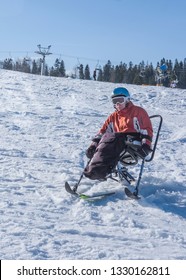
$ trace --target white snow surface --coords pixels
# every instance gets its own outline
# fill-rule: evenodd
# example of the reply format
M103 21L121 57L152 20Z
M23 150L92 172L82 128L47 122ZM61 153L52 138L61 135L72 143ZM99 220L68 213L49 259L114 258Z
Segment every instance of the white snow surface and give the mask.
M24 260L29 259L38 260L57 259L92 260L111 259L115 260L128 259L142 260L149 259L186 260L186 254L186 138L186 90L160 87L128 85L40 76L10 71L0 70L0 101L1 105L0 118L1 143L0 152L0 259ZM161 114L163 118L163 123L157 148L153 161L145 164L140 189L141 200L136 201L128 199L124 194L124 185L110 180L101 182L83 178L78 190L90 194L105 191L116 191L116 194L102 200L90 202L72 196L65 191L64 185L66 180L72 186L77 182L87 162L85 150L107 117L113 110L110 98L111 93L115 86L126 86L131 93L132 101L137 105L144 107L150 115ZM133 176L138 176L139 166L130 167Z

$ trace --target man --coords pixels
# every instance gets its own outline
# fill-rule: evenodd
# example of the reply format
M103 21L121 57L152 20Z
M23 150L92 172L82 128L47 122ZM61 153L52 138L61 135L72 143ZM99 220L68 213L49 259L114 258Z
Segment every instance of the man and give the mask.
M96 136L94 137L90 146L86 152L87 157L91 159L89 165L85 168L84 175L92 179L103 179L112 169L117 162L119 158L120 153L126 148L127 143L129 144L133 142L138 141L139 145L138 152L139 156L143 159L151 152L151 143L153 135L153 131L151 122L149 117L146 111L142 108L133 104L130 100L130 95L127 89L123 87L118 87L113 90L112 96L112 100L115 110L107 119L101 128Z

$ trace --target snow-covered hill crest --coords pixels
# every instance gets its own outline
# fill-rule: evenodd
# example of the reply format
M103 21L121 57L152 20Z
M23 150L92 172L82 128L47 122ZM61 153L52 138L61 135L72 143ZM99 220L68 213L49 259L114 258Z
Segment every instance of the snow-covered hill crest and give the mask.
M116 84L99 82L37 76L8 71L0 70L0 100L1 104L0 119L1 140L0 153L1 172L0 177L0 259L175 259L186 259L186 162L185 158L186 140L186 94L185 90L146 86L124 85L129 89L134 103L144 107L150 115L161 114L163 118L163 124L157 149L154 160L145 166L140 191L142 197L140 201L132 201L125 198L123 190L124 186L112 181L100 182L83 179L80 189L89 193L105 190L115 190L117 194L106 199L92 203L71 197L64 189L64 183L67 179L72 185L77 181L86 163L85 150L88 146L93 136L113 109L110 100L110 95ZM134 175L139 171L137 166L132 171Z

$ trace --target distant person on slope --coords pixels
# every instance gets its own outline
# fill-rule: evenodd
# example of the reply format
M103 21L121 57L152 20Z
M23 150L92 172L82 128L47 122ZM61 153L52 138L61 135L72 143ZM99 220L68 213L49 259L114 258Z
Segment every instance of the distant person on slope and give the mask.
M93 73L93 77L96 82L96 68Z
M130 100L130 95L127 89L123 87L118 87L114 89L111 97L115 110L106 120L96 136L92 139L92 143L86 151L86 155L90 160L89 165L85 168L84 173L85 176L91 179L104 179L111 171L115 166L119 160L119 156L126 147L126 145L133 143L138 143L139 146L138 151L139 156L143 159L151 152L151 143L153 135L153 131L151 122L149 117L146 111L142 108L133 104Z

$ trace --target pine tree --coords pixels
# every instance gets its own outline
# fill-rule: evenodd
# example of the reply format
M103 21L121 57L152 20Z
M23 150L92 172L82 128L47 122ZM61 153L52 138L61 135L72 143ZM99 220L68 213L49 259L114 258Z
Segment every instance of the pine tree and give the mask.
M65 77L66 75L65 65L63 60L61 60L59 67L59 71L60 77Z
M55 61L53 70L51 76L59 77L60 75L59 69L60 63L59 59L57 58Z
M21 71L26 73L30 73L31 72L30 65L28 59L24 58L21 66Z
M41 73L42 63L42 59L38 59L37 62L37 74L40 75Z
M85 80L90 80L91 79L90 76L90 70L88 64L87 64L85 68L84 75Z
M83 64L80 64L79 69L79 79L84 79L84 73L83 68Z
M133 80L133 84L140 85L144 84L143 83L143 78L138 74L140 73L136 73Z
M5 59L3 63L3 69L9 70L13 70L13 61L10 57L9 59Z
M134 78L135 77L133 68L133 64L130 60L129 65L129 67L127 73L127 81L125 81L129 84L133 84Z
M49 76L49 70L47 65L45 65L44 74L45 76Z
M119 66L117 65L115 68L115 83L120 83L124 82L125 78L126 78L127 66L128 65L124 64L121 62Z
M151 85L156 85L155 77L155 73L152 63L150 65L145 68L146 84Z
M14 70L17 71L21 71L22 67L22 64L20 60L18 59L15 64L14 66Z
M32 64L32 68L31 73L33 74L37 74L37 65L35 60L33 60Z
M180 72L178 85L179 87L184 89L185 87L186 89L186 59L183 60L185 61L181 63L180 61L180 70L179 70Z
M115 83L121 83L121 78L120 73L121 75L120 69L118 65L116 65L115 70Z
M110 82L111 80L111 68L112 70L111 66L111 62L109 59L107 63L103 68L103 81Z
M55 70L53 66L50 68L49 74L50 72L50 76L55 76Z
M100 67L98 74L97 81L103 81L103 72L101 68Z

